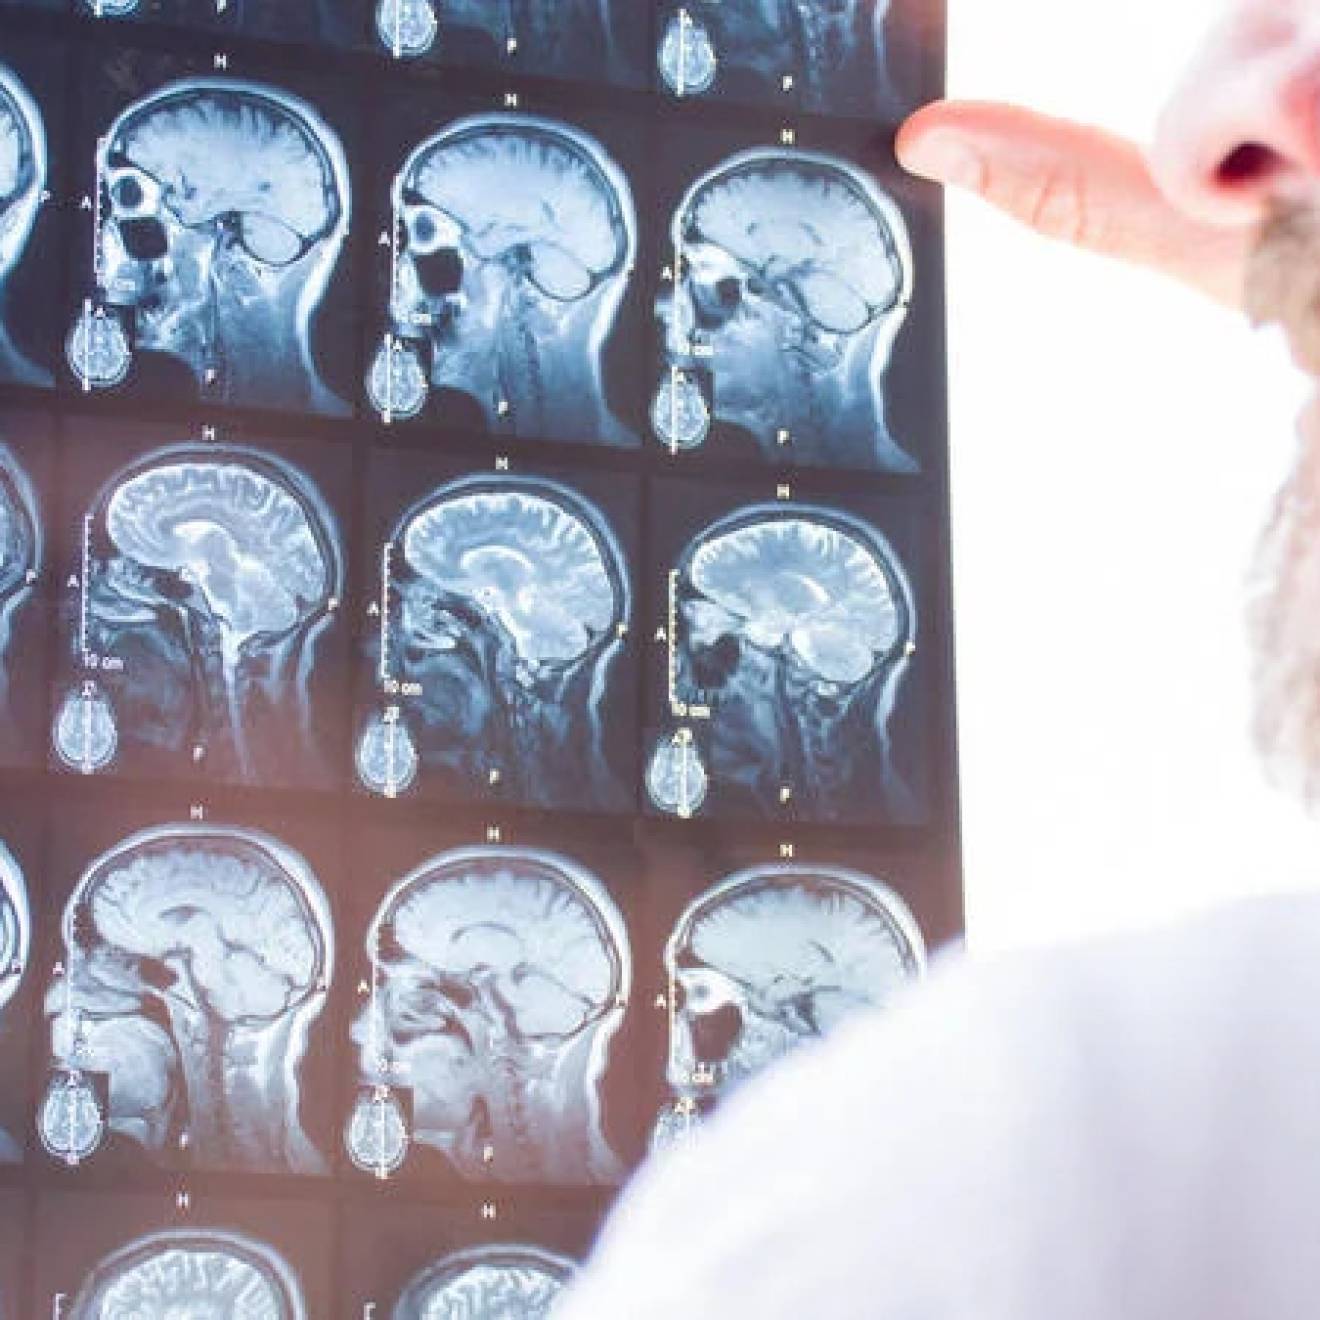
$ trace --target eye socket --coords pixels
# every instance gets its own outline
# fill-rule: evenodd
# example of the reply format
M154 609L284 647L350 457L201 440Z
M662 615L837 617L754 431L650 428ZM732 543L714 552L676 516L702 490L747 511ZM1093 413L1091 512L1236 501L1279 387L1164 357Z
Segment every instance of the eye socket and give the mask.
M459 232L453 220L439 208L424 204L418 204L407 208L403 223L407 250L415 256L427 256L447 248L456 248L459 243Z
M110 172L107 178L107 190L113 213L117 219L124 220L156 215L161 207L161 189L156 180L136 169L124 168Z
M565 302L577 301L588 294L595 283L592 274L576 257L555 243L544 241L528 245L529 278L538 289L554 300Z
M875 312L861 296L840 278L827 271L809 271L796 276L790 284L806 314L822 328L832 333L853 334L858 332L870 322Z
M258 213L239 213L235 218L238 237L243 246L254 259L266 265L279 268L290 265L304 255L311 243L285 222L275 217Z

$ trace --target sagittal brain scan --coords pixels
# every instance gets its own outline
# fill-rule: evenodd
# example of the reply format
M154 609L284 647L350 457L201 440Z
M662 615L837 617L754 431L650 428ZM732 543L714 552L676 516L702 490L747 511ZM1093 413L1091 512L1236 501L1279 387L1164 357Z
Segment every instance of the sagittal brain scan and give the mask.
M890 0L780 0L772 5L746 0L686 0L663 11L657 37L656 63L662 88L678 98L707 96L738 101L769 102L819 113L881 114L895 109L895 95L887 76L885 30Z
M349 231L350 179L339 139L309 104L276 88L231 79L195 78L173 83L125 108L98 141L93 265L95 289L76 316L65 346L70 369L87 390L116 388L129 380L139 355L159 354L186 368L202 401L337 415L348 411L320 379L312 344L314 318Z
M307 1320L298 1279L286 1262L269 1246L231 1232L216 1230L169 1230L150 1234L113 1253L93 1268L66 1314L72 1320L201 1320L206 1317L229 1320Z
M457 391L475 401L492 433L620 445L636 442L608 407L600 357L631 275L636 249L636 222L629 182L597 141L567 124L519 114L492 114L460 119L421 143L409 156L392 184L395 247L390 284L388 326L367 370L367 394L387 422L418 416L435 390Z
M673 277L656 304L662 363L649 414L654 438L673 453L701 449L717 429L746 438L766 462L912 472L917 464L888 431L883 387L893 342L907 314L913 283L912 255L905 222L895 203L862 171L842 159L791 149L753 149L731 157L689 186L672 218Z
M50 734L58 763L85 774L127 766L169 773L189 766L211 778L249 783L294 782L314 777L318 758L308 687L319 640L336 619L342 590L342 555L335 518L313 485L291 465L266 453L229 445L207 444L160 449L117 473L98 493L82 521L79 563L66 613L67 639L75 677L57 695Z
M31 948L31 915L25 881L17 860L7 847L0 843L0 1028L4 1028L6 1012L16 995L28 965ZM19 1132L7 1131L4 1122L0 1120L0 1164L21 1160L22 1144Z
M683 818L714 809L776 817L829 821L885 816L909 798L893 762L888 727L904 672L915 649L916 621L908 578L888 542L870 525L837 510L785 502L742 508L708 526L689 542L669 577L670 607L676 634L670 639L665 722L651 749L645 773L645 789L654 808ZM693 708L710 715L698 724Z
M14 340L8 317L5 286L24 254L43 200L47 177L47 148L45 128L37 104L12 70L0 62L0 383L51 385L51 373L27 359Z
M325 1161L304 1131L300 1111L300 1071L310 1029L323 1009L332 973L333 937L327 900L305 860L278 840L248 829L179 823L146 830L126 838L87 866L63 911L61 961L48 986L45 1003L51 1067L36 1117L40 1141L51 1156L69 1165L92 1159L113 1138L160 1164L186 1164L206 1169L281 1173L322 1173Z
M17 615L30 596L41 566L42 552L42 533L37 519L35 494L25 472L8 448L0 443L0 706L4 701L8 686L7 651Z
M685 1137L719 1099L804 1042L824 1036L852 1013L882 1004L924 969L925 949L919 929L902 899L877 879L852 869L794 864L761 865L732 874L690 903L680 916L665 947L664 957L671 1014L666 1077L672 1096L653 1133L653 1146L667 1146Z
M370 992L351 1031L359 1052L358 1097L343 1131L348 1156L363 1171L385 1178L401 1168L415 1145L436 1150L464 1179L526 1184L586 1185L617 1182L624 1172L603 1131L600 1089L611 1039L621 1023L631 985L631 952L622 916L601 882L574 861L547 851L492 845L449 851L417 867L390 890L369 927L365 946L370 968Z
M393 1309L392 1320L545 1320L576 1271L575 1263L540 1248L521 1243L486 1245L454 1253L429 1265L410 1281Z
M607 761L603 707L612 668L625 644L624 633L631 609L629 579L622 551L604 519L585 500L556 482L500 475L460 479L444 485L405 514L381 554L380 628L373 642L380 700L359 729L355 763L360 782L373 792L395 797L429 775L463 796L490 794L536 806L621 806L628 800L622 783Z

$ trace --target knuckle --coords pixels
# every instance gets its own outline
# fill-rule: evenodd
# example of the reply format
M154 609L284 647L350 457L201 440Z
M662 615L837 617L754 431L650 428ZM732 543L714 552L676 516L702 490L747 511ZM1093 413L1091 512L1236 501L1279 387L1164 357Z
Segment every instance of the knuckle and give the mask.
M1067 166L1054 166L1029 185L1022 198L1022 217L1030 227L1045 236L1078 246L1101 248L1104 244L1103 228L1079 172Z

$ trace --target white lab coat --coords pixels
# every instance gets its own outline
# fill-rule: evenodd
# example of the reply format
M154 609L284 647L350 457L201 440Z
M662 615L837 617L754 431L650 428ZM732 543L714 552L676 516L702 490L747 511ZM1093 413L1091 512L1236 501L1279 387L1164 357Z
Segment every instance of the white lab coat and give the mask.
M947 961L896 1007L799 1054L748 1088L690 1145L644 1169L609 1221L594 1259L554 1320L1230 1320L1316 1320L1320 1315L1320 897L1268 899L1224 910L1182 928L973 964Z

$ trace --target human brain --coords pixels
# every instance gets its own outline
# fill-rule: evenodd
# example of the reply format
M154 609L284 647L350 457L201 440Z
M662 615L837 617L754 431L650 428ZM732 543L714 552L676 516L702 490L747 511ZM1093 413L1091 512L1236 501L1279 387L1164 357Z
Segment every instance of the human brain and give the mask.
M145 566L176 572L186 570L235 635L284 632L305 619L332 594L334 574L324 539L313 524L314 513L275 472L242 462L193 460L163 463L146 469L117 486L108 503L105 520L110 539L125 555Z
M187 970L211 1014L230 1022L275 1020L309 995L323 971L326 951L308 896L274 853L258 841L233 835L176 835L131 842L102 861L89 880L84 897L95 941L109 959L159 963Z
M909 924L895 912L898 899L869 877L854 873L844 876L826 871L778 869L752 872L710 900L699 902L680 926L675 939L679 960L716 969L746 986L755 987L772 995L806 993L854 1004L878 1004L918 971L920 957Z
M454 594L475 601L509 633L522 657L539 662L563 662L581 655L621 616L620 590L607 565L602 545L583 519L561 501L530 489L504 488L453 494L437 499L412 517L403 536L404 558L423 579Z
M19 477L0 451L0 595L7 595L20 585L28 571L34 566L35 552L35 531L33 517L21 488Z
M874 667L877 657L891 650L901 639L906 623L901 604L876 552L840 524L799 516L773 516L768 514L701 539L691 552L686 572L694 590L735 618L740 632L758 646L771 649L787 641L813 672L830 681L857 682Z
M74 1303L70 1320L208 1320L297 1320L303 1313L273 1265L255 1249L218 1237L213 1241L202 1235L188 1240L163 1233L123 1253L95 1272Z
M32 146L23 116L17 104L8 94L5 87L5 69L0 65L0 213L17 197L24 192L30 181L33 167Z
M316 138L315 115L308 106L297 108L282 94L245 88L183 83L125 112L111 134L111 152L125 163L143 170L161 184L166 204L185 226L196 227L227 213L276 218L307 240L329 232L343 209L333 175Z
M395 939L405 953L427 967L468 982L485 975L493 976L525 1035L574 1030L619 991L620 970L612 942L593 901L584 894L571 873L548 856L494 855L443 858L410 880L398 896L390 915Z
M904 280L897 249L886 219L876 210L846 164L802 159L785 154L758 157L717 175L696 193L686 215L678 215L676 240L685 246L708 241L755 270L779 274L828 273L873 306L885 306L894 299Z
M473 128L445 133L419 157L411 185L424 200L448 213L463 227L468 245L483 259L497 256L521 244L547 244L558 248L565 259L575 261L595 276L612 270L624 256L627 242L619 198L595 159L603 154L595 142L548 124L481 123Z
M547 1315L564 1288L564 1283L552 1274L528 1265L478 1265L467 1270L457 1278L436 1284L409 1309L395 1313L398 1320L474 1320L539 1320Z

